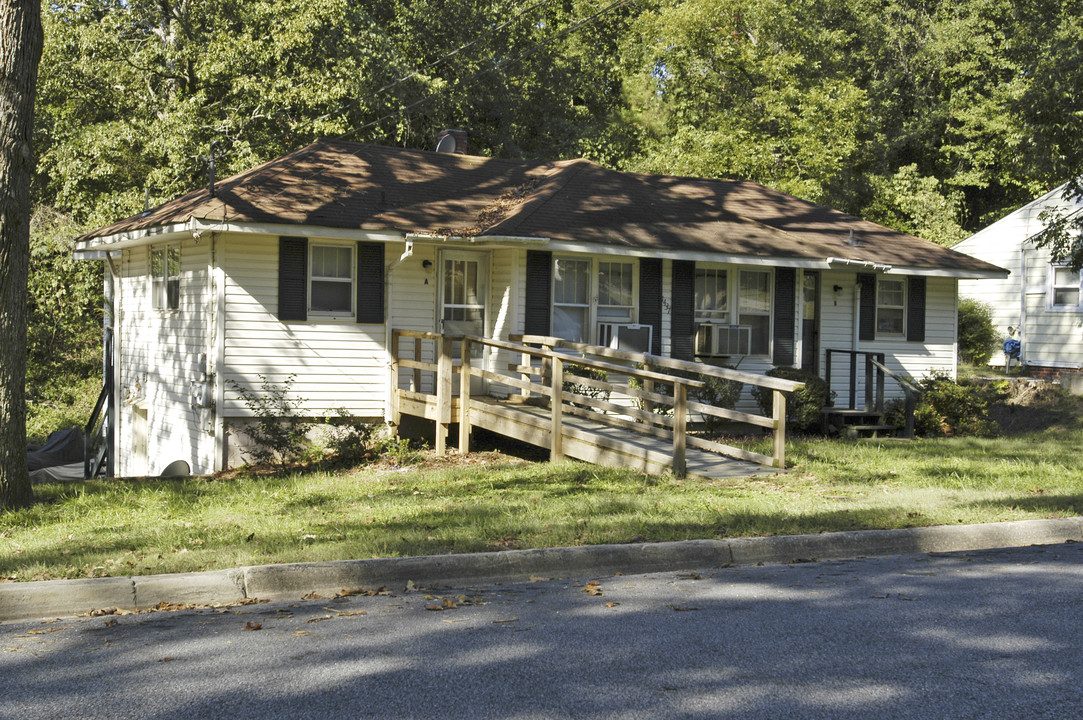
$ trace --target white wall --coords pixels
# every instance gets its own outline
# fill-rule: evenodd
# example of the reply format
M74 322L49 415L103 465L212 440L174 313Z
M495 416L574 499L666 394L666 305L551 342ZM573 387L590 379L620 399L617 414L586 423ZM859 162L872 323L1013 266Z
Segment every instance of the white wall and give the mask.
M278 236L233 235L221 238L219 254L225 277L225 346L221 377L225 385L223 414L225 418L252 416L233 384L238 383L252 391L262 387L261 375L270 383L281 387L294 375L289 397L302 401L299 409L312 416L334 415L339 408L361 418L383 417L386 396L387 359L385 352L385 326L381 324L357 324L353 318L331 319L312 318L303 322L281 322L277 317L278 259Z
M854 324L856 317L855 309L859 301L856 272L829 271L822 274L820 359L821 377L826 371L825 350L831 349L886 353L886 366L897 373L918 379L933 372L942 372L954 378L957 372L956 353L956 279L927 277L926 294L925 339L923 343L907 341L903 339L881 339L870 341L855 341ZM849 405L849 361L847 356L833 354L831 389L837 393L836 406ZM856 406L862 407L864 399L864 359L859 359ZM885 396L889 399L902 398L901 387L888 377L885 383ZM832 288L837 285L843 288L837 292Z
M149 269L149 248L141 247L123 251L118 268L119 277L115 291L117 356L119 363L118 412L116 473L122 476L159 474L170 462L184 459L197 474L213 470L214 439L212 413L192 407L191 395L194 384L203 380L211 340L210 297L208 265L210 261L209 242L187 239L181 242L181 269L179 307L176 311L151 308ZM139 457L133 450L134 406L145 408L147 416L146 458Z

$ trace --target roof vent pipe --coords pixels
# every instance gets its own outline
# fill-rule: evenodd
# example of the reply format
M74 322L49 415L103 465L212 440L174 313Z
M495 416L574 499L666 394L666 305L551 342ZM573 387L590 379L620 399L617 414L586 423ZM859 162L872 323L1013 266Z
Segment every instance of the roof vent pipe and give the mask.
M444 129L437 136L436 152L441 153L467 154L468 138L466 131L455 129Z

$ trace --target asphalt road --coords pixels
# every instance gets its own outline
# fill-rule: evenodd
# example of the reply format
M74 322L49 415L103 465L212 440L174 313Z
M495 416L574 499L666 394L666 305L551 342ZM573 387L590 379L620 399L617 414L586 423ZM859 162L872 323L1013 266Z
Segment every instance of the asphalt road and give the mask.
M564 580L450 590L425 590L286 603L0 625L0 718L261 718L863 718L1075 718L1083 713L1083 543L1032 548L679 572Z

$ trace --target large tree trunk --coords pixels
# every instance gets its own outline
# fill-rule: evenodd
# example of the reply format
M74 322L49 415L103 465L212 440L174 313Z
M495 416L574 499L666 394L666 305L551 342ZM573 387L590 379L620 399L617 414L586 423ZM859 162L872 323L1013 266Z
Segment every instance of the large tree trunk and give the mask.
M0 509L30 505L32 497L26 462L26 406L25 402L27 278L29 249L30 193L29 187L34 167L32 132L36 80L42 45L40 0L0 0Z

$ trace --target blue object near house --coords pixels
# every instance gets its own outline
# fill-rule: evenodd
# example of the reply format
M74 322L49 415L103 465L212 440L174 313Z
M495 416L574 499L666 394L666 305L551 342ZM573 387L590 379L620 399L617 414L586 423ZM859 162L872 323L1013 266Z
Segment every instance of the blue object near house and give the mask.
M1003 341L1003 351L1006 357L1018 360L1020 358L1021 350L1021 344L1019 340L1014 338L1008 338Z

